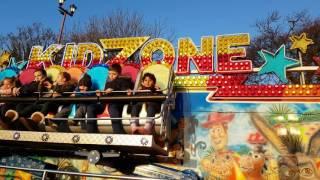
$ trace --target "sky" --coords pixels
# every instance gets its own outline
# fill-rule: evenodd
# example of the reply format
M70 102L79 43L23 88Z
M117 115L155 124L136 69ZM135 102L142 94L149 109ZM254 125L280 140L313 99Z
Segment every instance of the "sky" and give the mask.
M301 10L307 10L312 17L320 16L320 1L316 0L243 0L224 0L220 1L214 0L163 0L159 1L149 0L67 0L64 7L69 7L73 2L78 8L73 18L68 17L66 23L66 28L72 27L72 23L84 21L85 22L92 16L102 17L118 9L123 9L132 12L137 12L143 15L147 23L152 23L158 20L165 22L169 29L173 29L177 38L186 37L191 37L195 42L199 42L202 36L241 33L250 33L253 37L256 33L256 29L253 26L257 19L263 19L274 10L280 11L280 15L285 16ZM39 22L52 29L58 34L62 17L58 10L58 0L1 0L0 9L0 17L2 21L0 29L0 35L4 35L10 32L15 32L17 27L31 24L34 22Z

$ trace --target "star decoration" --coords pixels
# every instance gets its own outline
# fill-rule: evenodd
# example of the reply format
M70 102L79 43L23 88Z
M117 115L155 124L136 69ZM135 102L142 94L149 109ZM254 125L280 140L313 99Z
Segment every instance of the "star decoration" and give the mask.
M16 61L14 57L10 58L8 65L8 67L15 67L13 68L17 67L17 65Z
M319 66L315 73L315 75L320 75L320 57L318 56L314 56L313 59L315 63Z
M5 51L3 51L0 56L0 65L2 65L9 61L9 59L11 55L9 52Z
M302 33L302 34L299 35L301 36L296 36L294 35L290 37L290 39L292 42L292 47L291 45L290 49L299 49L301 52L306 53L307 47L308 45L313 44L314 44L313 40L306 37L306 33Z
M22 70L27 63L28 61L23 60L17 63L15 58L13 57L11 57L9 61L9 63L8 67L14 69L18 71Z
M279 78L282 82L287 83L288 81L286 77L286 69L289 67L298 66L299 64L300 63L296 60L285 56L285 45L282 45L276 52L275 54L272 53L268 51L264 50L259 51L258 53L266 62L261 66L261 70L257 73L260 75L261 74L272 72L279 77Z
M22 60L24 61L19 62L17 67L20 71L21 70L27 65L28 61L26 60Z

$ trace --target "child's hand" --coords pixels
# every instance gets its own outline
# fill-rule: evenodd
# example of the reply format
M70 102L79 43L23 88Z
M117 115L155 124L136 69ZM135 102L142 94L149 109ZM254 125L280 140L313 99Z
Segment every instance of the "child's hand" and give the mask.
M102 94L100 90L96 90L96 96L100 97L101 95Z
M127 90L127 94L128 96L132 95L132 90L130 89Z
M112 92L114 90L111 88L109 88L105 90L105 93L108 94Z
M52 89L53 84L49 83L51 82L46 81L44 82L43 83L44 87L46 87L48 89Z
M61 96L61 94L56 92L55 91L52 95L52 97L57 97Z
M12 93L14 96L19 96L20 94L20 88L15 88L17 87L13 88Z

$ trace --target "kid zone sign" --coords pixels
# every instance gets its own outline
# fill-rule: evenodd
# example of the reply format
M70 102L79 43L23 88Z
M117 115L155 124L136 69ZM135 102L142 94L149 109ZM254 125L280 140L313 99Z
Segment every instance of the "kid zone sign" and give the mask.
M158 38L156 39L150 39L150 37L136 37L124 38L100 39L102 47L95 43L81 43L77 44L73 43L68 43L65 45L53 44L43 51L43 46L33 46L29 58L28 68L38 67L42 62L45 67L53 66L53 57L64 48L64 54L60 65L64 67L81 66L85 66L89 67L97 64L101 64L105 56L104 52L120 50L118 54L107 62L107 64L111 64L115 63L124 64L136 51L140 49L139 56L140 58L141 66L146 66L153 63L152 57L153 53L159 50L163 52L163 58L159 63L165 64L171 67L177 60L177 65L176 74L181 75L185 75L190 74L190 61L193 62L199 74L212 74L216 72L220 74L231 73L235 73L252 72L252 65L251 60L235 60L237 57L246 58L246 50L242 46L246 46L250 44L250 39L249 34L238 34L234 35L216 36L217 60L216 67L216 71L214 67L214 36L203 37L201 40L201 47L199 50L190 38L183 38L179 39L177 52L176 54L174 46L167 40Z
M223 100L253 100L259 97L281 97L279 98L270 98L270 100L278 100L284 97L296 97L295 100L299 97L312 96L320 96L319 85L287 85L286 70L298 66L302 66L299 61L286 56L285 52L286 50L284 44L274 53L262 50L257 53L266 61L258 70L258 74L268 73L273 72L283 83L283 85L246 85L244 84L249 74L254 72L251 60L246 59L246 50L244 46L250 45L250 37L248 33L239 34L221 35L216 36L215 41L213 36L202 37L199 49L190 38L180 38L178 41L178 47L176 51L174 47L168 40L159 38L153 39L149 37L136 37L122 38L100 39L102 47L96 43L68 43L65 45L53 44L44 50L42 46L34 46L32 47L27 68L35 68L40 66L49 67L53 65L53 59L57 53L64 49L61 65L66 68L75 67L91 67L95 65L103 63L105 56L108 60L106 64L120 63L118 64L125 64L129 57L139 50L140 67L145 67L155 63L164 65L171 67L175 64L175 72L177 76L175 79L175 86L184 88L199 87L205 88L212 91L206 100L212 101ZM157 61L153 61L153 54L157 51L162 51L163 56L162 60ZM300 36L295 39L297 48L299 49L299 42L309 40L304 36ZM119 51L114 57L108 57L108 52ZM195 69L191 73L190 62L194 65ZM314 42L308 44L302 43L305 48Z

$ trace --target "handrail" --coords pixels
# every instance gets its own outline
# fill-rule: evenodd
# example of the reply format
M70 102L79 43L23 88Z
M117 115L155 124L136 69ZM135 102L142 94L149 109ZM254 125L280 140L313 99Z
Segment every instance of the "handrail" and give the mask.
M157 95L147 95L142 96L140 95L136 95L126 96L128 95L122 96L99 96L79 97L59 97L55 98L49 97L0 97L0 102L35 102L33 101L43 102L51 101L58 102L66 102L70 103L85 102L129 102L154 101L164 101L168 98L166 97L168 96L161 94Z
M156 119L161 118L161 115L157 116L153 117L127 117L113 118L109 117L95 118L48 118L46 119L55 120L70 120L85 121L90 120L88 121L98 120L96 121L109 120L124 120L141 119ZM161 114L161 112L159 113Z
M64 94L85 94L100 93L104 93L107 91L105 90L97 90L95 91L90 91L78 92L72 91L74 92L62 92L63 95ZM117 91L113 91L110 93L126 93L130 92L134 93L139 92L153 92L150 90L122 90L124 91L119 90ZM54 94L58 92L56 92L34 92L34 94ZM155 91L157 92L162 92L168 90L168 88L164 88L166 89L161 89ZM61 93L59 93L57 94L61 94Z
M161 110L158 114L160 115L153 117L124 117L114 118L108 117L92 118L73 118L75 117L71 118L48 118L46 119L55 120L60 120L64 121L68 120L85 121L89 121L87 120L91 121L98 120L96 121L109 120L128 120L137 119L141 120L139 119L144 119L148 120L149 119L153 120L158 119L162 117L163 117L164 111L162 108ZM167 105L168 103L166 100L164 104Z
M12 166L0 165L0 168L14 169L28 171L43 172L42 180L45 180L47 172L48 173L63 174L72 175L89 177L108 178L120 179L137 180L159 180L156 178L149 178L138 176L140 177L129 176L125 176L107 175L99 174L87 173L83 173L66 171L52 170L46 169L42 169L28 168Z

